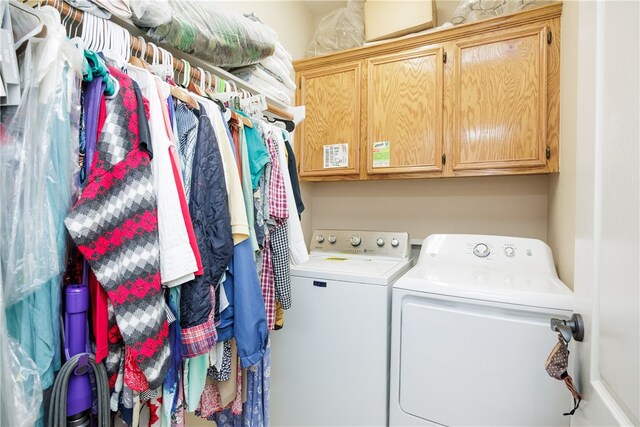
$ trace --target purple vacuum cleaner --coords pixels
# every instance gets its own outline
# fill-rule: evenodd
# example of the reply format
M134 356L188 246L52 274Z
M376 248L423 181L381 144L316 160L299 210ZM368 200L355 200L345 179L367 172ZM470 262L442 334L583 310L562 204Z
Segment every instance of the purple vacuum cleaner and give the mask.
M79 284L69 285L65 288L66 311L65 316L65 356L67 360L80 353L84 353L86 357L82 357L69 380L67 399L67 413L68 425L74 427L83 427L91 425L92 389L89 374L89 335L88 314L89 306L88 265L83 260L83 283Z

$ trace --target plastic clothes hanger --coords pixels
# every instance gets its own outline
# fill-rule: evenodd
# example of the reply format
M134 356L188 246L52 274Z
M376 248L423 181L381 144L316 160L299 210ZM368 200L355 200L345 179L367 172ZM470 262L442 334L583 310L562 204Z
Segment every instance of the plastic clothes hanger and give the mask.
M187 91L177 86L171 86L171 96L182 101L186 104L193 109L199 110L199 104L191 97ZM187 79L187 73L190 69L190 66L187 66L188 62L182 59L183 65L183 78L182 82L185 83L185 79Z
M187 89L191 92L196 94L200 96L204 96L203 92L200 89L199 85L196 85L193 79L190 78L191 76L191 67L189 63L189 72L186 74L189 78L188 84L187 85ZM200 75L200 78L202 78L202 75Z
M204 69L200 67L196 67L196 68L199 72L200 79L199 80L199 87L201 94L201 96L205 96L206 82L206 76L205 71Z
M92 39L92 35L93 15L87 13L84 18L84 22L80 36L80 38L84 41L85 49L92 49L93 40Z
M43 22L44 22L40 13L36 10L25 6L21 3L11 0L13 1L9 1L9 6L13 7L16 12L29 17L29 21L34 26L25 32L24 31L19 34L15 34L16 30L14 26L14 37L17 39L14 43L14 49L18 55L22 52L24 43L32 38L42 38L46 37L47 29Z
M144 59L146 52L146 48L147 44L144 38L140 36L137 37L138 43L138 49L131 55L129 59L129 63L140 68L148 69L148 63Z

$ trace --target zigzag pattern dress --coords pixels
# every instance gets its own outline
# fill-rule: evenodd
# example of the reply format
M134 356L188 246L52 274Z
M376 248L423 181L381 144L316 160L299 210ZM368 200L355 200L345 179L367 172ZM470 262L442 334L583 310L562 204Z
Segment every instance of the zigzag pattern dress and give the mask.
M114 309L117 325L125 344L126 350L144 374L151 390L160 387L169 362L168 329L161 286L158 240L157 206L149 153L140 148L138 105L133 80L115 68L110 68L110 74L118 80L120 88L116 96L106 101L107 117L98 139L93 166L82 194L65 221L69 233L105 290ZM119 355L110 344L110 354L106 361L108 366L113 366L109 359L119 359Z

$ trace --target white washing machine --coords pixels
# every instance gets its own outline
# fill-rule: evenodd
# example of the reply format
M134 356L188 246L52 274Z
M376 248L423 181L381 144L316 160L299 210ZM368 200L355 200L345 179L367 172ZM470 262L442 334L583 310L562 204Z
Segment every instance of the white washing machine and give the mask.
M389 347L390 336L391 292L393 282L410 268L410 243L408 233L359 231L316 230L312 239L310 261L291 269L292 307L285 312L284 328L272 334L270 422L274 426L382 426L388 423Z
M470 235L431 235L424 242L416 266L394 284L391 354L390 426L423 426L428 425L473 426L568 426L571 418L561 415L573 406L570 395L563 383L548 376L544 367L548 355L557 341L557 334L550 330L550 318L570 319L573 308L573 293L557 277L550 248L539 240L509 237Z

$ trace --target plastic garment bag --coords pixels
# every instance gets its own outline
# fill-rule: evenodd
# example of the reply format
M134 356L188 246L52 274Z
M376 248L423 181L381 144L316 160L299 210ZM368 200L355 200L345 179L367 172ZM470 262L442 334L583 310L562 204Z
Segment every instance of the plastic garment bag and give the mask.
M20 71L23 91L20 104L15 107L3 108L0 132L0 180L2 187L0 194L0 241L4 300L7 307L21 300L64 271L64 257L66 236L63 220L69 208L74 190L73 177L78 168L78 148L71 141L77 141L77 126L72 126L72 121L78 122L80 105L74 85L77 75L81 75L82 53L66 38L57 10L44 6L39 12L47 28L47 37L30 39L21 58Z
M42 400L42 390L39 376L35 365L17 342L8 336L5 321L3 296L0 291L0 425L20 427L34 425L38 417L38 411L31 409L40 407ZM2 284L1 264L0 266L0 287Z
M254 22L238 13L226 10L219 6L203 2L191 2L176 0L170 0L166 2L155 2L154 7L169 8L172 20L149 30L148 34L158 42L166 43L183 52L194 55L217 66L231 68L254 64L274 53L277 34L274 30L265 25L258 22Z
M78 169L78 129L80 106L76 82L81 75L82 53L67 39L57 10L44 6L38 13L47 30L46 38L30 38L19 58L22 93L20 105L3 109L0 125L0 292L0 426L33 426L41 417L42 389L51 385L53 373L60 365L60 288L65 267L66 233L63 221L69 208L74 190L74 177ZM19 25L20 19L11 23Z

